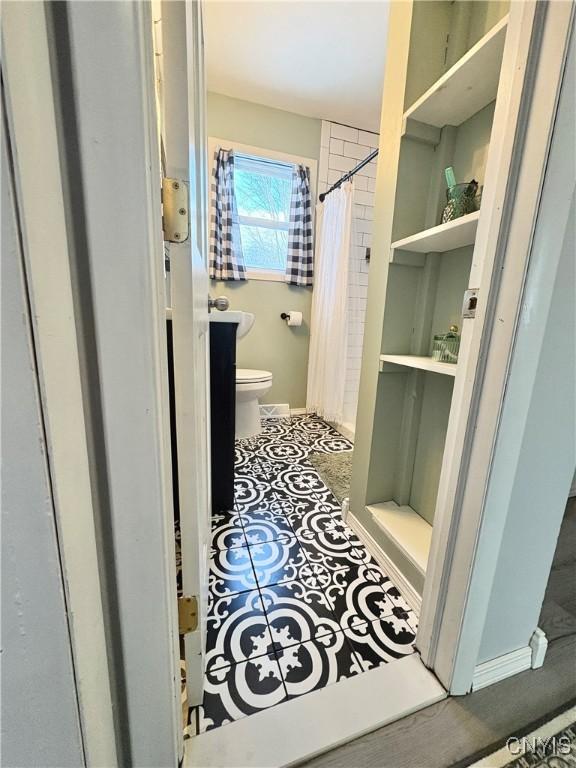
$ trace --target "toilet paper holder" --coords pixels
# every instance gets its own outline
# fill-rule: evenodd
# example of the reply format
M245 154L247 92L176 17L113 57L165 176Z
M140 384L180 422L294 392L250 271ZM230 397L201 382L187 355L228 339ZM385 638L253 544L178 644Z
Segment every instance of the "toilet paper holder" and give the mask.
M288 312L282 312L280 316L282 320L286 321L287 325L292 327L296 327L302 325L303 319L301 311L292 310Z

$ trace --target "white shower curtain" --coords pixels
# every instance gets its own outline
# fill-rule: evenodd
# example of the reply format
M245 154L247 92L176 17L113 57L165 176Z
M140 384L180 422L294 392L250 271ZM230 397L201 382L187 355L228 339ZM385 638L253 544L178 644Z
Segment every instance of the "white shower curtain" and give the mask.
M307 395L307 411L316 413L327 421L342 424L343 414L347 345L347 292L352 220L352 182L347 182L326 196L324 203L319 203L316 208L316 224L315 273L312 303Z

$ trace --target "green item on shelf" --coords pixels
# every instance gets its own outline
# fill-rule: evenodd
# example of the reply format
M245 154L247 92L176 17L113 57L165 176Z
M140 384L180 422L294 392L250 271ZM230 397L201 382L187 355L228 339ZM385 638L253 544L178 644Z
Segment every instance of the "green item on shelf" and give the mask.
M455 184L447 189L447 202L442 215L442 223L445 223L478 210L478 201L477 197L478 187L478 183L475 179L467 183Z
M452 324L448 333L434 335L431 355L433 360L440 362L452 363L453 364L457 363L460 343L460 339L458 326Z
M453 188L456 184L456 180L453 168L452 166L446 168L444 172L448 189Z

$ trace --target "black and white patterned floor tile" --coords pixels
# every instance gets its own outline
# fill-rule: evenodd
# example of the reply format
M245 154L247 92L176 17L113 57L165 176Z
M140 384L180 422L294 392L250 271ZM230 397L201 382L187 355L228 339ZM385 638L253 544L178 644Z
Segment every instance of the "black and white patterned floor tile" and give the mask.
M265 421L262 434L236 443L235 509L213 517L204 697L202 706L191 709L187 733L201 733L412 653L417 624L415 615L351 529L342 520L339 503L308 460L311 451L336 452L353 450L352 444L317 416L299 416Z

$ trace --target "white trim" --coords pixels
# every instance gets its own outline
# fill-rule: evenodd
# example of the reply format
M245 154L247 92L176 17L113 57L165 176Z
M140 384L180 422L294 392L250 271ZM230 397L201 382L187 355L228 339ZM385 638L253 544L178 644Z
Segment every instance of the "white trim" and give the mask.
M67 604L70 614L70 633L84 746L88 764L114 766L117 762L104 612L102 601L83 397L63 186L58 143L56 96L51 74L49 35L45 7L35 3L9 3L3 9L3 72L23 244L43 413L45 421L49 464Z
M285 418L290 416L291 413L288 402L283 404L260 404L259 406L261 418Z
M537 627L530 640L529 645L532 651L531 668L535 669L539 668L543 665L548 646L548 640L546 635L541 628Z
M530 669L532 657L532 649L528 646L503 655L495 659L488 661L476 666L473 676L472 691L476 691L505 679L519 673Z
M376 560L390 579L400 592L414 612L419 616L422 602L422 598L417 590L398 568L376 541L351 511L346 518L346 522L358 536L371 554Z
M268 229L280 230L288 232L290 227L289 221L281 221L239 214L238 219L239 224L243 224L249 226L256 226Z
M315 186L318 161L315 159L250 145L246 145L239 142L224 138L208 136L208 160L209 168L212 168L212 161L216 149L221 147L232 148L235 152L293 164L303 164L308 166L310 170L311 182L311 186Z
M352 442L354 442L355 434L354 425L350 423L337 424L330 421L331 426L346 438Z
M290 766L313 757L410 714L445 698L447 694L430 671L423 666L418 654L408 656L318 690L192 738L185 742L184 768L250 768Z
M253 280L273 282L286 282L286 273L282 270L263 270L246 268L246 276L249 280ZM211 279L215 282L219 281Z
M344 522L347 522L348 517L350 510L350 502L349 497L345 497L341 503L341 515Z
M543 664L548 645L548 640L542 629L537 627L530 640L529 645L488 661L476 666L473 677L472 690L475 691L529 669L539 669Z
M306 415L308 412L306 408L290 408L289 403L282 403L280 404L260 404L260 415L264 418L284 418L299 415Z
M59 68L74 72L73 84L67 77L51 81L59 85L62 116L61 164L69 188L65 203L70 219L68 248L53 256L74 264L74 307L65 306L67 331L75 333L73 321L77 317L81 329L75 337L83 353L80 365L86 412L76 403L61 431L64 440L75 427L87 430L90 448L90 467L95 509L102 526L98 543L100 569L107 579L102 590L106 601L107 649L92 653L93 665L105 659L114 664L113 687L120 763L176 765L179 753L178 739L182 739L169 428L164 280L160 192L160 167L155 106L151 16L149 3L135 4L128 14L120 4L104 8L100 3L68 3L60 16L51 7L39 6L38 14L54 16L50 39ZM64 522L83 567L67 571L68 582L82 593L88 610L87 588L91 586L93 564L86 555L83 538L76 535L73 519ZM53 260L46 257L48 227L42 233L42 257L34 267L45 282L50 318L60 311L63 288L53 271ZM28 96L28 127L38 126L38 151L52 157L46 146L45 121L38 117L38 95ZM111 715L112 709L101 707L88 724L96 730ZM70 469L60 468L61 480L70 491L75 481ZM36 75L22 60L21 82L32 83ZM9 10L36 11L36 4L15 4ZM40 185L47 184L39 162L33 169ZM76 376L78 362L74 367L60 366L66 376ZM33 207L34 219L42 222L42 203ZM81 626L84 618L80 612L74 615L74 628ZM52 370L51 386L58 384L62 374ZM66 342L59 342L60 354L66 349ZM115 88L102 88L102 83L113 83ZM72 107L78 120L69 119ZM67 141L77 142L77 153ZM84 619L92 628L95 618Z
M183 594L198 596L198 620L196 630L185 635L182 641L186 663L186 687L189 706L198 705L202 699L207 608L210 529L210 479L208 350L209 320L207 301L209 286L206 264L207 242L207 174L205 130L205 92L201 22L201 5L197 2L163 2L160 9L161 23L163 87L159 99L164 115L164 172L169 177L182 179L189 184L189 208L197 213L190 226L190 235L185 242L169 244L167 249L170 263L170 296L172 312L172 332L175 433L171 438L176 440L181 543L181 576ZM169 535L174 546L173 522Z

